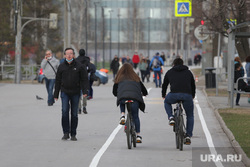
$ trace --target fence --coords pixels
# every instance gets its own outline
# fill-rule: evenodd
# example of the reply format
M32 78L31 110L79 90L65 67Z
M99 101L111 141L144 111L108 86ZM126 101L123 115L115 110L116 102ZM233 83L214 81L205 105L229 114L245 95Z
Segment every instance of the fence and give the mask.
M38 71L40 67L40 66L33 64L35 65L22 65L21 68L21 79L24 80L33 80L37 79ZM14 81L15 77L15 67L14 63L13 65L5 65L1 64L0 67L1 67L0 70L1 68L0 75L0 80L9 79L13 79Z

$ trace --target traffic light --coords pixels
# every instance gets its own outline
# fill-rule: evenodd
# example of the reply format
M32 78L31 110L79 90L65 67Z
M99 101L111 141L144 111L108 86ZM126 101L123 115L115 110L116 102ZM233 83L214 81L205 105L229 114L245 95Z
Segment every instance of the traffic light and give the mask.
M204 20L201 20L201 25L204 25Z

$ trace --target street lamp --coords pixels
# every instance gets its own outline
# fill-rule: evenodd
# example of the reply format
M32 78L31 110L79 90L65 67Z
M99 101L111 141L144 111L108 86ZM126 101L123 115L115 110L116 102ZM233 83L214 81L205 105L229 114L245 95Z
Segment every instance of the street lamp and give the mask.
M120 16L120 10L118 16L117 14L118 18L118 59L120 56L120 18L121 14Z
M148 56L150 59L150 52L149 54L150 48L150 17L148 17Z
M86 32L86 55L88 55L88 18L87 20L88 16L88 12L87 14L88 8L88 3L87 2L89 1L85 0L86 7L85 8L85 18Z
M105 40L105 19L104 10L104 6L102 6L102 11L103 25L103 60L102 67L105 68L105 42L104 44Z
M97 30L97 21L96 12L97 14L96 9L96 4L100 3L98 2L94 2L95 10L95 65L97 68L97 32L96 34Z
M111 14L113 11L114 10L109 10L110 14L110 65L111 63L112 48L112 42L111 44L112 40L112 31L111 33L112 29L111 24L112 26L111 21L112 21L111 18Z

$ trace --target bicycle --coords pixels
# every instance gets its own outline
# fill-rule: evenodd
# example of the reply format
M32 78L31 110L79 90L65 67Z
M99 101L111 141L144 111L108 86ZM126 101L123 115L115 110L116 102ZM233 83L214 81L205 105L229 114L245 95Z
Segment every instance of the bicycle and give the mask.
M136 135L135 126L132 115L132 111L131 106L133 102L133 100L126 100L125 103L126 104L128 113L127 114L127 118L125 124L125 130L127 138L127 143L128 149L131 149L132 148L132 144L133 142L133 147L136 147Z
M174 114L175 124L173 128L173 129L175 133L176 144L176 148L180 150L181 152L183 149L184 138L186 133L184 122L183 116L184 114L183 115L182 101L178 101L176 105L176 108L174 110Z

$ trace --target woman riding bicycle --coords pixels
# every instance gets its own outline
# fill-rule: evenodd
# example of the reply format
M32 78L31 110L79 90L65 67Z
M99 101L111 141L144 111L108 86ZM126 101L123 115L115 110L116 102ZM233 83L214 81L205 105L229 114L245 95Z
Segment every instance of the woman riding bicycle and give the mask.
M125 124L125 101L128 100L133 100L132 106L132 115L135 125L135 127L137 135L137 143L141 143L142 139L140 135L140 128L139 109L144 112L145 108L145 104L143 99L142 96L146 96L148 94L147 90L143 84L140 80L139 76L134 72L133 67L131 64L125 63L118 72L115 78L113 88L113 95L117 97L117 106L120 105L121 116L120 120L120 124L123 125Z

